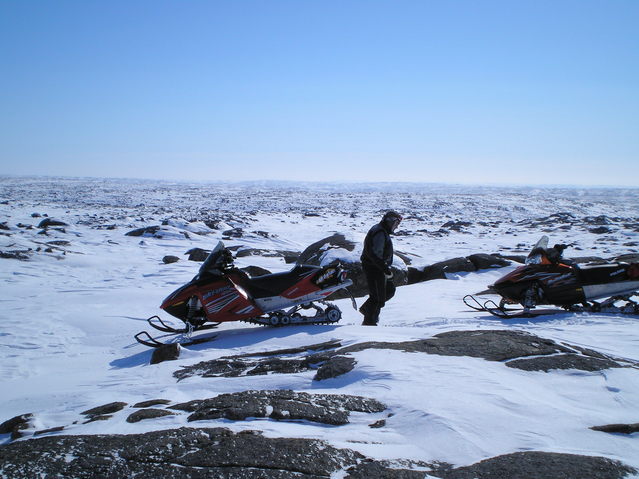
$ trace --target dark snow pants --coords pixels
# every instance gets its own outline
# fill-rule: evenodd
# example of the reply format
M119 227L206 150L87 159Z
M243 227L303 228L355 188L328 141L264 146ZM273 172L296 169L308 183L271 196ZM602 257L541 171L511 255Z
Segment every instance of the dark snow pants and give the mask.
M396 288L392 280L387 279L382 271L373 267L363 265L364 273L367 280L369 292L369 297L361 307L360 310L364 316L363 325L377 325L379 319L379 315L386 302L394 296Z

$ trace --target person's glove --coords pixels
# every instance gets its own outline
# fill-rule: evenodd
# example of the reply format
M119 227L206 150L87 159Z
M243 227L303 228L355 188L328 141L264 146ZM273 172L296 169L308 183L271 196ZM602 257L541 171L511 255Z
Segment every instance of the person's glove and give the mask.
M385 278L388 279L392 279L393 275L392 271L388 268L384 271Z

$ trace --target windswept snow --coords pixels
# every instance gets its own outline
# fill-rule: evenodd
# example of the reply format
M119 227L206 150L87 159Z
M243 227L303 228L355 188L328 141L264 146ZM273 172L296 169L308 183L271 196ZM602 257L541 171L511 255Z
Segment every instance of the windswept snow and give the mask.
M177 382L172 373L183 366L228 355L296 347L338 339L345 345L365 341L407 341L453 330L515 329L639 362L639 318L618 315L564 314L506 321L464 308L461 297L481 290L514 267L453 275L447 280L437 280L401 287L383 311L379 328L366 328L348 299L335 301L345 315L338 325L272 328L236 323L220 325L216 341L183 349L179 360L149 366L151 351L133 341L133 335L146 327L145 318L162 313L158 307L163 298L197 273L199 263L186 260L185 251L195 247L211 250L230 228L242 228L243 237L224 239L226 245L299 252L312 243L337 232L358 243L386 209L398 209L405 218L394 241L396 249L415 256L411 266L419 267L447 259L481 252L523 256L542 234L572 246L565 255L609 258L639 251L639 189L513 188L424 185L198 184L121 180L0 177L0 234L0 251L29 251L29 260L0 258L0 382L0 422L20 414L34 413L38 430L65 425L61 434L137 433L186 425L186 416L179 415L127 424L127 411L116 413L112 419L82 424L81 411L114 401L135 402L160 398L182 402L252 389L291 389L301 392L358 395L377 399L390 407L388 413L353 414L349 425L334 427L261 419L234 422L228 420L204 421L197 426L263 430L266 436L315 438L380 459L407 459L463 465L510 452L537 450L609 457L639 469L639 436L594 432L590 426L639 422L639 371L635 368L608 369L597 373L574 370L528 372L478 358L443 356L378 349L353 353L358 363L353 371L331 380L313 381L314 372L230 378L190 378ZM258 265L275 273L289 269L282 256L238 257L238 266ZM68 226L48 228L45 236L37 226L46 216L64 222ZM130 230L159 225L160 235L125 236ZM469 222L464 226L439 231L448 221ZM163 265L164 255L178 255L180 262ZM369 423L385 418L385 427L369 428ZM357 261L358 249L345 257ZM328 250L325 261L338 251Z

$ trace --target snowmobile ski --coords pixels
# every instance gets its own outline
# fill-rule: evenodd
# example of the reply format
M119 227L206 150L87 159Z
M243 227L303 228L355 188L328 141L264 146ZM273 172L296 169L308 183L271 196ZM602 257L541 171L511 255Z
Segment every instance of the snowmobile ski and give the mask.
M184 341L179 340L175 341L163 342L153 337L146 331L142 331L133 336L137 342L151 348L157 348L171 344L178 344L184 347L200 344L214 340L218 335L207 336L194 338L188 338Z
M172 334L188 333L190 331L192 332L197 331L216 328L220 323L216 323L206 324L190 328L185 323L185 327L179 329L172 326L163 321L159 316L155 315L148 318L147 319L148 324L155 329L164 332Z

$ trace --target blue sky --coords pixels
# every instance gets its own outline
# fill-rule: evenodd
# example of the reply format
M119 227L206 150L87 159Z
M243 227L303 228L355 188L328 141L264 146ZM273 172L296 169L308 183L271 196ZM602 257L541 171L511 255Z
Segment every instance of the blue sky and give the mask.
M591 0L305 1L253 0L205 1L45 1L0 0L0 174L131 177L194 180L416 181L420 182L639 185L639 0Z

